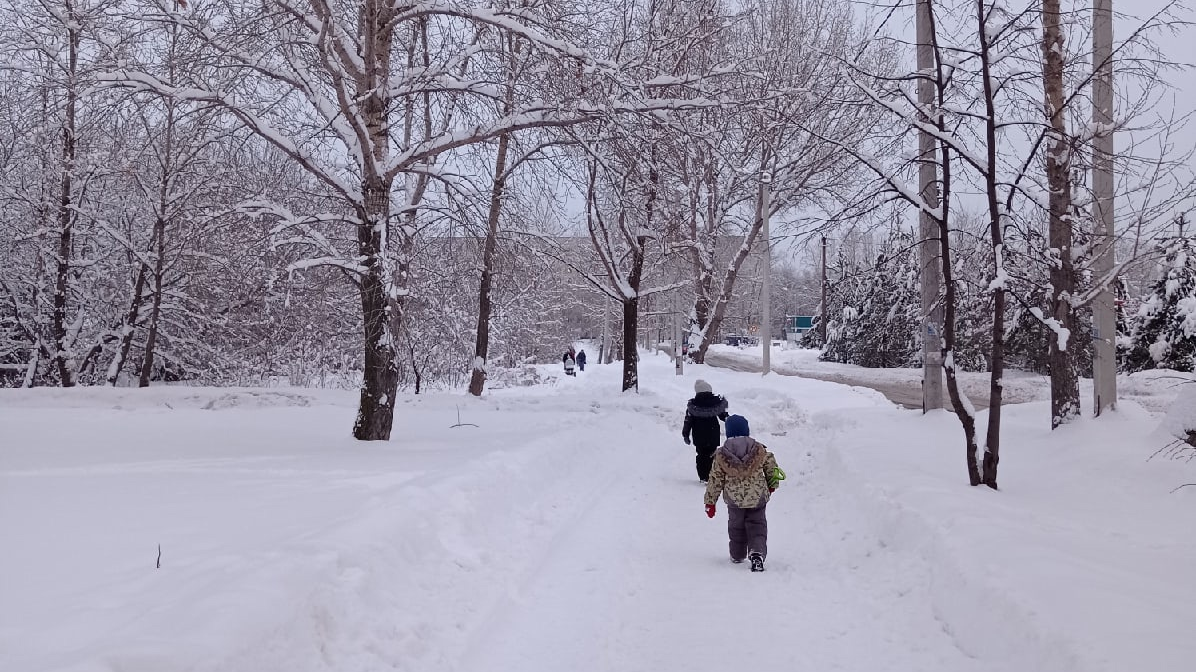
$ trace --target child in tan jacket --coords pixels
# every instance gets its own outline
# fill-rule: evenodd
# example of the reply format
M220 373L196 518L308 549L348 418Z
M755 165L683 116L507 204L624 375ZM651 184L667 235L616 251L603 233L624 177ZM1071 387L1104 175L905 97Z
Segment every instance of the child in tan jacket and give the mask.
M728 508L728 529L730 557L733 563L741 563L746 558L750 558L752 571L763 571L767 550L767 531L766 508L771 494L785 475L777 465L774 455L762 444L751 438L748 421L740 415L731 415L725 422L727 439L715 454L705 494L706 514L711 518L715 516L717 499L721 495Z

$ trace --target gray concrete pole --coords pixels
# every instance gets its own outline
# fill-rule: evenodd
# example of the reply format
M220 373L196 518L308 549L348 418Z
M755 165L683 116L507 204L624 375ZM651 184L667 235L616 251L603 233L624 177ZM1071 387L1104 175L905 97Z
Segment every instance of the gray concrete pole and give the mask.
M938 223L928 213L920 212L919 219L920 242L919 249L922 320L921 333L923 348L923 412L943 408L942 334L943 308L940 299L942 276ZM918 81L917 94L920 107L928 111L935 106L935 87L931 78L935 69L932 28L931 0L918 0L916 13L917 67L921 77ZM919 184L921 197L929 208L939 207L938 171L934 136L925 132L919 132ZM926 122L930 120L927 114L921 114L921 121Z
M674 292L672 305L673 321L673 330L674 334L673 338L675 369L675 374L681 377L684 373L684 357L682 343L682 332L681 317L678 308L677 294Z
M761 177L760 198L760 208L762 220L763 252L763 261L762 265L763 279L761 287L761 329L763 349L762 374L767 375L771 370L770 358L771 342L771 314L770 307L771 273L770 228L770 199L769 188L770 177L768 173L763 173Z
M1092 120L1095 127L1100 129L1094 140L1092 184L1095 198L1096 241L1099 249L1095 267L1097 277L1104 278L1114 269L1114 169L1113 162L1114 140L1112 127L1113 119L1113 35L1112 0L1093 0L1093 63L1097 69L1094 74ZM1094 390L1094 415L1098 416L1105 410L1114 410L1116 406L1116 328L1114 294L1107 285L1093 302Z
M821 311L819 327L820 334L823 345L825 346L827 334L826 326L827 318L827 263L826 259L827 245L826 236L823 234L821 242Z

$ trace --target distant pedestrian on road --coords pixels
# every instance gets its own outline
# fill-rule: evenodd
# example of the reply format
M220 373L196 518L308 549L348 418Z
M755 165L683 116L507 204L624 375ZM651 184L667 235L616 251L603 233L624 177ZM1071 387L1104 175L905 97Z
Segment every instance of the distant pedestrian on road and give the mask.
M724 397L713 394L711 384L700 379L695 382L695 396L688 401L682 432L683 440L687 445L691 443L691 438L696 451L696 467L699 480L705 484L708 479L714 454L721 442L722 431L719 421L727 418L727 402Z
M586 363L586 354L583 348L577 352L576 360L577 366L579 371L584 371Z
M563 355L562 360L564 367L565 374L568 376L575 376L576 358L574 348L570 347L568 351Z
M763 571L767 550L767 530L766 507L771 495L785 475L778 465L773 454L762 444L751 438L748 421L741 415L733 415L726 419L727 440L716 452L704 498L706 514L711 518L715 517L717 500L721 496L728 508L728 532L730 557L733 563L741 563L746 558L750 558L752 572Z

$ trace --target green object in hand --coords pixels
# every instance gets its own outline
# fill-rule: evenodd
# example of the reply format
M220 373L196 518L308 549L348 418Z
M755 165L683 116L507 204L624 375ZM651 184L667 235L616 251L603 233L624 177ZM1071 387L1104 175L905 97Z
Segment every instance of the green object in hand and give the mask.
M771 489L775 489L781 480L785 480L786 476L783 470L779 467L775 467L771 473L767 476L768 486Z

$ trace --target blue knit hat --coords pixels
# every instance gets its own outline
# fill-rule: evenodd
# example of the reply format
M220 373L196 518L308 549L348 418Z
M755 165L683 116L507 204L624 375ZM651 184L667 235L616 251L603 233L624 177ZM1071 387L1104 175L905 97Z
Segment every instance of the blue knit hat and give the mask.
M739 436L750 436L750 430L748 420L740 415L732 415L725 420L726 435L728 439Z

